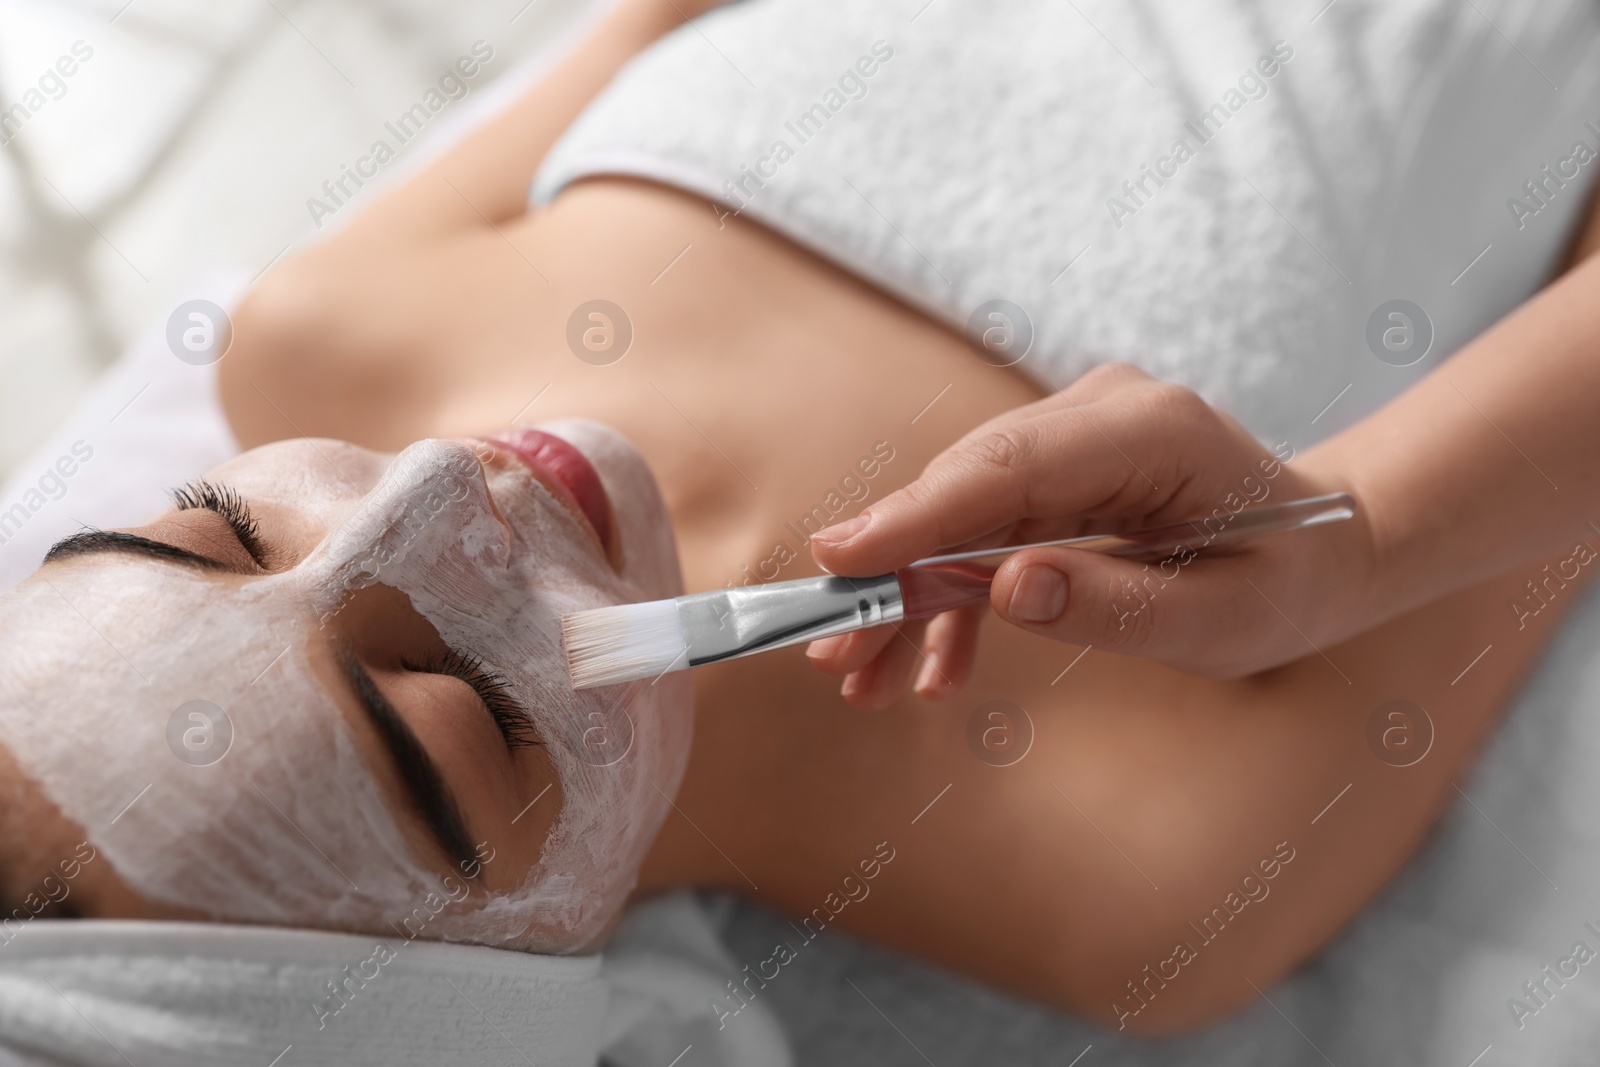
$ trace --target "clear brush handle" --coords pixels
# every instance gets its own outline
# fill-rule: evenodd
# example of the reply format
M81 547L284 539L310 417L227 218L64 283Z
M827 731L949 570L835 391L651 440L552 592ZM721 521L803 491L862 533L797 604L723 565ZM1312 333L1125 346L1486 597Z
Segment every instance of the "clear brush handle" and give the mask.
M1025 549L1062 546L1135 560L1158 561L1187 550L1193 552L1239 544L1257 537L1349 519L1355 515L1356 501L1347 493L1335 493L1151 528L1115 534L1091 535L927 557L896 572L905 602L905 619L923 618L966 605L987 601L993 576L1007 557Z

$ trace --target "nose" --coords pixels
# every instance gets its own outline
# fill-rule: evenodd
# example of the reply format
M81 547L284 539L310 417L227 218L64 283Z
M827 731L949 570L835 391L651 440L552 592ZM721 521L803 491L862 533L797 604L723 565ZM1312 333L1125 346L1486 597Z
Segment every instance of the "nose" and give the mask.
M378 581L385 581L412 567L431 567L447 554L459 556L470 565L501 568L510 560L511 532L489 494L481 462L471 445L454 441L430 440L416 443L397 454L352 511L325 540L303 567L317 588L315 601L320 611L335 610L349 592Z

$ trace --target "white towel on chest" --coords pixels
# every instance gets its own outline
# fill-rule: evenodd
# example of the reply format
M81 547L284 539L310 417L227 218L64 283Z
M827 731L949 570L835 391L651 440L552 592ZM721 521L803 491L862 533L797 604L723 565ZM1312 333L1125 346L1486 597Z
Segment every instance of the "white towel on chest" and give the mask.
M620 173L675 185L740 210L960 330L992 298L1019 306L1033 328L1033 346L1015 367L1058 389L1101 362L1125 361L1198 390L1261 436L1303 445L1374 410L1543 285L1587 202L1600 163L1572 159L1600 149L1600 8L1588 0L1344 0L1306 5L1246 0L879 0L754 0L715 11L638 56L551 150L531 189L541 202L582 177ZM1394 298L1420 304L1436 332L1429 354L1407 369L1378 360L1365 341L1368 319ZM1563 170L1535 200L1524 183L1545 180L1544 165Z

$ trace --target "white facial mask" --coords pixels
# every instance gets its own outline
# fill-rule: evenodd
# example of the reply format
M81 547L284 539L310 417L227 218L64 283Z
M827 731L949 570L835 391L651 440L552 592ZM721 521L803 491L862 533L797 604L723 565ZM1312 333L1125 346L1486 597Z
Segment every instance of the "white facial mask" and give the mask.
M462 894L414 856L385 796L306 651L351 592L375 581L399 589L452 649L472 653L509 681L519 702L529 709L559 782L561 808L535 867L516 889L429 912L426 936L551 951L589 946L620 909L682 776L692 728L691 694L684 674L619 691L573 692L558 644L560 615L598 605L673 596L682 590L664 505L643 461L613 432L590 422L565 422L542 427L574 444L594 462L612 502L624 563L613 570L573 514L514 461L481 468L470 445L421 441L392 461L330 442L280 444L284 462L236 461L214 475L245 495L290 500L329 531L311 555L290 571L248 581L221 581L179 567L111 556L62 565L23 584L0 608L0 645L15 664L0 668L0 740L133 889L157 901L219 919L370 930L401 921L429 900ZM175 757L167 733L175 710L197 698L224 708L235 733L225 757L206 767Z

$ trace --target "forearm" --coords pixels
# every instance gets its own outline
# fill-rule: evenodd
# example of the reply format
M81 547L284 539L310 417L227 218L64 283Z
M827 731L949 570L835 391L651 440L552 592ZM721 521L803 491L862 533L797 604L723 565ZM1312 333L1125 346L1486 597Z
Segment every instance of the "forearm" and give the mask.
M1591 537L1600 542L1600 511L1600 257L1593 257L1566 274L1385 408L1304 456L1309 467L1350 483L1367 514L1375 551L1371 623Z
M527 208L528 185L547 152L582 111L630 59L668 31L683 23L684 17L670 0L623 0L582 43L511 106L456 147L377 203L351 226L350 235L359 240L408 240L490 223L498 225L524 214Z

